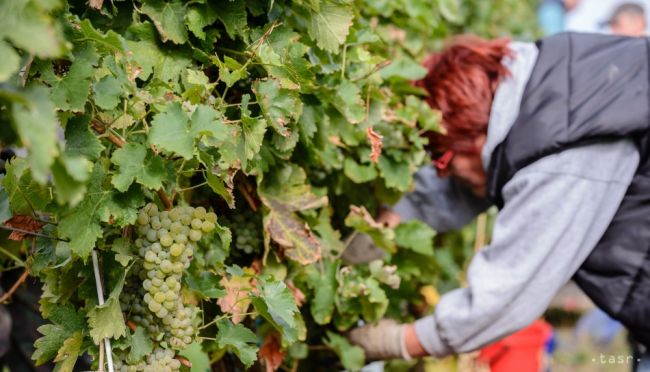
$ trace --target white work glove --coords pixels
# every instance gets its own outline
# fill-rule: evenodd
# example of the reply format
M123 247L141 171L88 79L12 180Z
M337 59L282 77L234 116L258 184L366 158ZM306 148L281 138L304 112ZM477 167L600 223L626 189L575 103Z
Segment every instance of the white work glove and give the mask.
M382 319L375 325L368 325L353 329L348 335L350 342L360 347L364 350L367 361L375 360L398 359L410 360L412 359L407 350L404 336L405 330L405 325L396 323L398 322L388 319Z

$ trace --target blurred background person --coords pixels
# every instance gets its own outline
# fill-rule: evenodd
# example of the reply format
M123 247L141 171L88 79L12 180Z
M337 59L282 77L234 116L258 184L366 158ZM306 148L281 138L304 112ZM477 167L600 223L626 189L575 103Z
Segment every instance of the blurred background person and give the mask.
M565 31L609 33L613 32L610 23L617 8L626 3L641 5L645 10L650 9L650 0L581 0L572 11L565 13ZM646 27L649 21L649 14L645 12L645 21Z
M612 34L628 36L645 36L647 24L646 19L646 13L643 5L636 3L624 3L616 7L608 23L610 30Z

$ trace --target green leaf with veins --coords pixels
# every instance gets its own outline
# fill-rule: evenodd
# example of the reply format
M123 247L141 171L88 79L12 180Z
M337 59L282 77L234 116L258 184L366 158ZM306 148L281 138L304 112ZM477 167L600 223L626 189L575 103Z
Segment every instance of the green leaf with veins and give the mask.
M353 345L344 337L327 330L327 339L324 340L324 343L334 350L334 351L339 357L344 368L350 371L359 371L365 365L365 358L363 349L358 346Z
M174 153L181 156L186 159L191 159L194 154L193 138L190 130L189 119L186 113L178 102L174 102L167 106L165 111L156 115L153 120L148 139L149 143L159 148L168 153Z
M131 337L131 347L128 356L129 361L136 362L153 352L153 343L149 336L146 332L144 327L141 326L136 328Z
M256 335L249 329L240 324L233 324L230 320L223 319L216 323L218 329L217 338L217 343L220 348L225 348L235 353L240 360L247 368L251 367L253 363L257 358L258 349L257 344L258 340Z
M275 129L277 133L284 136L288 135L287 125L291 122L298 119L302 112L302 103L297 91L282 88L278 80L274 79L268 79L266 80L258 80L253 85L253 89L263 114L269 126Z
M309 15L308 32L311 38L316 41L319 47L335 54L339 52L340 45L344 43L351 27L354 16L353 10L350 6L338 3L332 0L322 0L319 5L319 9L313 9L309 11Z
M148 0L142 7L142 12L150 17L158 31L163 42L170 41L176 44L182 44L186 42L188 37L187 31L185 28L185 5L181 2L177 0L168 1L158 0Z
M154 154L142 144L130 142L123 147L113 152L111 162L117 166L118 170L112 177L111 182L117 190L124 192L135 181L150 189L157 189L161 187L165 172L162 159Z
M27 106L17 103L13 103L12 107L13 119L14 125L18 133L24 147L28 149L28 155L27 159L30 165L34 179L43 184L47 181L47 177L49 169L59 152L56 130L58 123L56 116L54 107L49 98L50 92L45 88L41 86L34 86L27 89L21 93L29 102Z

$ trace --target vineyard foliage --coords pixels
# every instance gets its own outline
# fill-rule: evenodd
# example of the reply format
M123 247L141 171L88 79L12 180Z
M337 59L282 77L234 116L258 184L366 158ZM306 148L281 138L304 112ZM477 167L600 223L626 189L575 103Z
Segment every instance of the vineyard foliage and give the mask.
M90 354L97 370L100 344L107 337L112 343L114 361L125 370L184 368L178 361L191 361L193 371L204 371L213 363L224 363L229 371L260 365L268 371L330 360L354 371L363 365L363 353L340 335L361 321L372 322L387 316L406 322L430 310L420 288L458 278L455 260L448 250L434 250L434 231L419 222L408 222L390 230L372 219L380 207L392 204L412 187L412 174L426 162L422 132L439 130L439 116L425 105L422 92L409 83L426 73L418 62L450 35L468 30L486 36L518 33L530 38L531 5L522 1L436 0L280 0L260 1L228 0L13 0L0 3L0 142L20 154L8 162L0 184L0 222L16 231L1 236L4 266L22 267L41 282L40 312L49 323L40 327L33 355L36 364L55 362L57 371L71 371L80 356ZM351 235L367 232L387 255L367 265L346 265L340 258ZM97 253L106 302L99 304L91 255Z

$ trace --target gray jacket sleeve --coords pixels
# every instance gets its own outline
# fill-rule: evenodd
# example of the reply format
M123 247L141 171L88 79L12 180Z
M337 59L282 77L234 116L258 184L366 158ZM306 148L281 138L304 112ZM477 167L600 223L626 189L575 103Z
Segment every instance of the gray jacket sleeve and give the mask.
M424 348L432 355L439 356L475 350L526 326L542 314L555 294L574 274L598 241L611 221L630 183L639 161L638 153L632 141L619 141L614 143L596 144L570 149L541 159L518 172L504 187L505 206L496 217L491 244L477 253L470 263L467 274L468 287L454 290L442 296L434 314L418 320L415 325L417 335Z
M477 215L489 207L491 203L486 200L476 197L468 189L449 178L439 178L434 167L428 166L419 170L415 175L415 190L411 193L404 196L393 208L403 222L416 218L426 223L436 230L442 232L460 228L468 223Z

